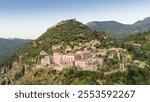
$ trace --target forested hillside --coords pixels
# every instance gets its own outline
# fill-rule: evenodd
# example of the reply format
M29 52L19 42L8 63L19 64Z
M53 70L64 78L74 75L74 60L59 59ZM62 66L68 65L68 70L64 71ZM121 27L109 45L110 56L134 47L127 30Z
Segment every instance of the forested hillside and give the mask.
M7 60L12 56L17 53L20 49L24 48L28 42L31 42L31 40L16 39L6 39L0 38L0 64L5 61Z

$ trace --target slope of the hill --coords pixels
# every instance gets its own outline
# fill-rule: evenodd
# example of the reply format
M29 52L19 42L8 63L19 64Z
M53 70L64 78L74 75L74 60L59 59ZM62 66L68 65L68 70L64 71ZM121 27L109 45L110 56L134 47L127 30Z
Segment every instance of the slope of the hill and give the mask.
M25 67L28 66L29 72L31 75L31 77L34 73L31 72L35 70L33 68L41 62L41 57L42 57L40 53L43 51L51 55L54 53L52 52L66 52L66 50L68 47L73 49L75 50L77 50L78 49L74 49L80 45L85 45L85 43L90 43L88 42L97 40L100 44L96 47L102 48L106 48L112 45L112 43L111 39L108 35L103 32L97 32L90 29L90 28L83 24L73 19L69 20L67 20L60 22L56 25L47 29L47 31L36 40L31 43L25 48L19 52L16 56L16 58L12 63L10 68L9 66L9 71L2 77L7 76L9 82L5 81L7 80L2 81L3 85L5 82L9 83L13 84L17 84L18 80L22 80L20 78L26 79L25 74ZM61 45L61 48L56 50L53 49L54 45L55 47L57 45ZM36 83L33 84L38 84L38 82ZM83 48L81 50L85 48L83 46ZM44 80L42 76L42 80ZM33 80L32 80L33 82L35 81ZM40 85L41 82L39 82Z
M100 41L103 44L100 46L109 46L110 42L110 37L109 37L103 32L99 32L99 33L92 30L88 27L77 21L73 19L69 20L68 20L60 22L56 25L50 28L41 36L35 41L32 43L22 51L18 54L23 57L22 58L21 63L24 64L28 64L32 63L33 65L32 59L36 60L35 63L37 63L39 58L39 54L41 51L45 51L47 53L51 54L55 51L51 48L55 45L62 45L61 49L59 49L59 52L63 52L68 46L72 48L79 45L80 44L84 44L91 41L92 40L96 39Z
M140 33L135 35L131 35L127 37L126 37L117 43L121 46L119 47L122 47L128 49L129 52L132 53L133 53L134 57L135 58L139 60L141 60L145 61L150 64L150 31L148 31L146 32Z
M0 38L0 64L7 60L17 52L21 49L24 48L24 47L27 43L31 41L31 40L17 39L18 38L12 39L6 39Z

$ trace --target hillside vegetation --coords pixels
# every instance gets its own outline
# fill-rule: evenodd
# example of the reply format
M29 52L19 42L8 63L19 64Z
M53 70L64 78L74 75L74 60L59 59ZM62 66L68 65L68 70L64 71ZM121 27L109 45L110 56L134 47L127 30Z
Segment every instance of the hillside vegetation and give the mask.
M117 44L119 45L117 46L121 46L120 47L128 49L128 51L134 55L134 59L135 58L139 60L145 61L150 64L150 31L148 31L146 32L140 33L135 35L131 35L127 37L123 38L125 39L119 40L118 40Z
M68 46L72 48L74 48L74 46L78 46L80 44L78 43L84 44L94 39L98 39L102 44L102 47L106 47L110 45L111 45L110 38L103 32L97 32L92 30L88 27L77 21L73 20L67 20L59 23L53 27L49 28L46 32L35 41L28 46L23 50L20 52L18 56L22 56L21 64L33 64L32 59L37 60L35 61L37 64L39 57L39 53L43 50L48 53L51 54L55 51L52 48L53 45L62 45L61 50L60 48L58 52L63 52Z
M0 64L1 64L7 60L12 56L16 54L18 51L26 46L29 41L30 43L30 40L16 39L4 39L0 38Z

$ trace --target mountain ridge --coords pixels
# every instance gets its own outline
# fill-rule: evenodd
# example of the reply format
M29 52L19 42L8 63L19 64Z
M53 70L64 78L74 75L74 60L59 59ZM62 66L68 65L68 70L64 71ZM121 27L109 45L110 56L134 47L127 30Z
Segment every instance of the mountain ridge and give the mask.
M132 24L125 24L115 21L98 21L88 22L86 25L92 29L98 31L103 31L109 34L111 37L116 38L121 38L126 36L132 34L140 32L142 32L150 30L150 17L148 17L142 20L140 20Z

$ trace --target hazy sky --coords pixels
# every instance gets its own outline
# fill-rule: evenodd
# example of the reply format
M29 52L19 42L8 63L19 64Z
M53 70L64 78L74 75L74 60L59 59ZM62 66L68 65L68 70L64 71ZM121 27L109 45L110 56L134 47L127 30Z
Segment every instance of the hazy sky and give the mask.
M145 18L150 16L150 0L0 0L0 37L3 38L27 38L34 39L38 37L44 33L48 27L52 26L53 25L62 20L68 19L75 18L79 21L86 23L90 21L103 21L114 20L127 24L131 24L137 21L137 20L141 20Z

